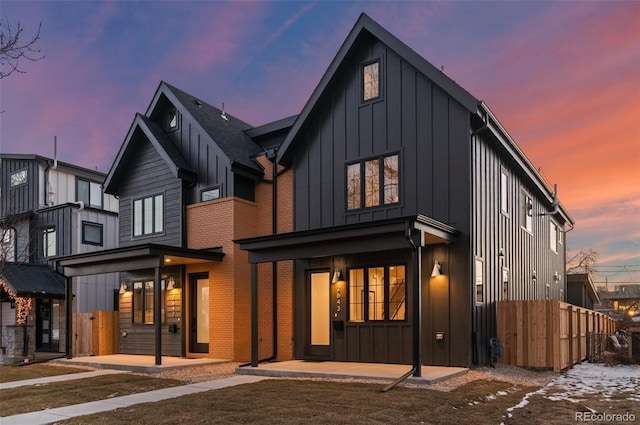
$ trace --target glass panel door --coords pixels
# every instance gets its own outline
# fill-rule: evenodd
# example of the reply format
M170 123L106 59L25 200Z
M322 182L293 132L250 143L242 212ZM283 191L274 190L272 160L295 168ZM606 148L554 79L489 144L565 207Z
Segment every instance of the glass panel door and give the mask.
M190 348L191 352L208 353L209 349L209 280L207 275L191 276L191 290L190 321L191 325L190 342Z
M330 322L331 324L330 309L330 272L310 273L309 288L309 319L308 354L315 356L330 356L331 333Z

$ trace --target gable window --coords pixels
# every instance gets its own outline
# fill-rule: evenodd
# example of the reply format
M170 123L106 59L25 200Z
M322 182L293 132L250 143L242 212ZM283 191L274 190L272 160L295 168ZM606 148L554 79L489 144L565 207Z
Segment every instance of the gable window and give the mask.
M10 187L14 187L27 183L28 179L27 169L24 169L19 171L15 172L10 175Z
M1 230L2 232L2 239L0 247L0 262L16 262L16 232L14 228L5 228Z
M218 199L221 197L221 192L219 184L218 186L203 190L201 193L201 202Z
M178 129L178 114L176 109L171 109L173 110L168 111L165 120L165 126L167 131L172 131Z
M41 235L41 248L42 256L46 258L48 257L52 257L56 255L56 231L55 227L47 227L42 230Z
M346 165L347 166L346 175L346 180L347 210L352 210L359 209L363 207L368 208L378 206L382 204L386 205L391 204L399 203L399 165L398 154L393 154ZM364 179L360 178L364 174Z
M144 324L154 324L154 292L155 288L154 281L141 281L133 282L132 305L133 303L133 323ZM162 301L161 306L161 322L165 323L165 281L162 279L160 286L162 291L161 296Z
M148 235L162 233L164 230L164 212L163 195L161 194L138 199L133 201L133 235L136 236Z
M365 65L364 64L362 73L363 77L363 101L366 101L380 97L380 65L379 61L376 61Z
M82 224L82 243L85 244L96 245L103 246L103 225L99 223L95 223L83 221Z
M406 319L406 292L405 265L392 265L353 269L349 270L349 321L400 321Z
M523 192L522 194L521 223L522 228L526 230L531 233L532 231L533 206L533 201L530 196Z
M83 202L87 206L98 208L102 208L103 204L103 195L101 185L98 183L82 179L78 179L76 188L77 192L77 201Z
M552 221L550 224L550 248L553 252L557 253L558 251L558 226Z
M501 172L500 195L500 206L501 210L504 214L508 214L508 175L506 170L502 169Z

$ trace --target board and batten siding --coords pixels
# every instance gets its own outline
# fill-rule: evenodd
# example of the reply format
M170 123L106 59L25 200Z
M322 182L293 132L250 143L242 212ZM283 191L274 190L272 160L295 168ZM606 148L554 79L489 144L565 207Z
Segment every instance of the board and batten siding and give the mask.
M354 56L346 61L298 136L298 147L293 155L295 218L294 222L296 231L420 214L454 225L463 232L469 229L468 217L470 177L469 137L470 113L445 92L381 42L371 39L354 51ZM395 153L399 153L400 200L398 204L347 211L345 177L347 163ZM381 100L361 103L360 64L377 58L381 60Z
M478 364L489 363L489 339L496 336L496 300L523 300L546 299L546 284L549 284L549 298L562 300L566 291L564 264L566 243L559 244L557 253L550 249L550 234L551 216L542 214L547 211L545 202L526 180L516 166L497 151L485 137L479 135L473 137L473 211L473 253L472 262L481 265L481 274L483 281L483 302L477 301L474 287L472 291L473 319L473 329L476 334ZM532 231L526 230L524 220L525 194L533 200ZM504 171L507 176L507 212L501 210L501 175ZM503 268L508 272L508 290L505 298L503 282ZM553 218L560 230L564 233L564 222ZM554 271L561 276L560 281L553 281ZM535 283L533 279L534 270L537 278ZM499 256L502 247L504 257Z
M37 210L40 205L38 196L39 186L39 166L37 161L26 159L5 159L3 158L0 165L0 180L2 188L2 192L0 198L0 209L3 215L14 214L30 211ZM10 187L11 174L22 170L27 170L27 182L21 185Z
M149 142L139 143L135 156L136 160L132 161L128 174L122 181L120 188L120 248L144 243L152 243L176 246L182 246L183 235L182 216L182 181L171 173L168 165ZM158 194L164 194L164 231L159 234L147 235L133 238L133 201L142 198Z

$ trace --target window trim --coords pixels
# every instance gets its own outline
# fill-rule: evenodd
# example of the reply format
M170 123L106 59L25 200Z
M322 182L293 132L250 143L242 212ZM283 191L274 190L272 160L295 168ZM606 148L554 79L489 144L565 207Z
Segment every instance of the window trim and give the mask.
M476 305L484 305L484 291L485 287L484 283L485 279L484 274L484 259L477 257L475 258L474 273L474 297ZM481 295L482 293L482 298L478 300L478 285L482 288ZM478 277L482 278L479 283ZM480 275L478 275L478 271L480 271Z
M102 188L102 184L85 178L77 177L76 180L76 201L83 202L87 208L88 207L103 209L104 204L104 193ZM80 190L79 186L81 182L88 183L88 202L80 198L79 194ZM100 194L99 205L94 203L91 195L92 191L92 184L98 186L100 190Z
M222 184L215 184L217 185L210 186L206 188L203 188L200 192L200 202L207 202L213 200L221 199L222 197ZM216 190L217 188L218 192L218 196L217 197L205 200L203 197L206 192L208 192Z
M346 293L348 310L347 313L347 320L351 323L400 323L408 321L407 308L407 277L408 269L406 263L398 262L400 263L392 263L350 267L346 272L347 286ZM354 305L351 298L351 271L362 270L363 281L360 287L363 293L367 293L371 294L369 279L369 271L373 269L383 269L382 289L384 297L382 304L383 312L383 319L371 319L370 301L370 297L363 297L361 301L361 309L362 319L352 319L352 309ZM394 319L390 318L391 304L391 267L402 267L404 270L404 306L405 310L402 318ZM377 306L381 303L376 302Z
M383 62L382 57L376 57L361 63L360 68L359 80L360 82L360 89L359 96L361 105L366 105L377 102L383 100ZM365 99L365 68L376 63L378 64L378 91L377 96Z
M40 232L39 231L40 242L41 258L52 258L57 256L57 231L56 226L50 225L52 226L42 226ZM48 240L53 234L53 244ZM49 252L53 249L53 253Z
M150 307L152 311L151 315L152 319L150 322L145 321L145 313L147 310L147 305L146 301L147 297L145 283L152 283L155 291L155 280L152 278L135 278L130 283L130 287L132 291L131 296L131 323L136 326L143 326L154 325L155 312L153 310L155 307L155 300L152 298ZM167 324L167 319L166 297L167 295L165 278L160 280L161 300L161 324ZM136 321L136 303L135 299L136 297L135 286L136 282L142 284L142 321Z
M86 221L83 220L81 224L81 238L83 244L93 245L98 246L103 246L104 240L103 223L98 223ZM99 242L88 240L86 237L86 228L89 227L100 228L100 233Z
M13 189L21 186L27 184L29 180L29 175L28 170L27 168L23 168L18 170L17 170L10 173L10 189ZM19 174L24 174L24 177L20 178L19 182L14 184L14 176L16 176Z
M521 219L521 228L530 234L533 234L533 217L534 215L533 198L525 189L521 190L522 200L520 219ZM531 207L529 208L528 200L530 203ZM530 227L526 226L530 223Z
M180 129L180 115L177 108L174 107L166 111L164 122L164 127L167 132L173 132ZM170 125L175 117L175 126Z
M499 189L500 196L499 200L501 213L507 217L509 217L509 178L510 176L508 171L505 167L501 167L500 174L500 191Z
M558 238L559 230L559 226L552 218L550 221L549 234L550 242L549 240L550 246L550 250L556 254L558 254L559 248Z

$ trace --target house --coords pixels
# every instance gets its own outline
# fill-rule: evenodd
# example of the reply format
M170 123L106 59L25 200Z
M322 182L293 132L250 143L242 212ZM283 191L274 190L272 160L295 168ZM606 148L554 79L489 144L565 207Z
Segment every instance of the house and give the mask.
M489 340L496 336L495 303L500 300L565 298L565 228L574 222L552 190L484 102L477 99L363 13L350 32L278 150L277 163L293 172L293 231L237 241L254 267L270 261L294 260L294 358L299 359L413 364L419 376L421 365L466 366L489 363ZM257 345L262 327L254 304L252 344ZM253 284L252 300L260 297L259 284ZM254 354L252 364L257 367L258 359Z
M495 302L507 299L566 299L565 232L574 222L557 197L484 102L477 99L363 13L354 26L299 115L255 127L167 83L161 81L145 113L136 115L105 181L105 192L120 199L120 236L118 249L67 256L56 263L68 278L116 271L121 274L120 345L122 353L154 354L158 365L163 355L226 358L258 365L261 361L294 359L412 364L418 377L421 365L467 366L490 363L489 340L496 335Z
M118 201L113 197L103 194L101 186L106 174L38 155L0 154L0 230L2 234L0 257L1 316L3 353L7 363L35 352L64 352L67 337L65 312L66 308L65 277L54 270L53 265L58 257L116 246ZM80 313L118 309L117 291L119 282L115 274L101 274L88 278L75 280L73 302L69 307L70 313ZM29 337L23 337L26 329Z
M566 302L575 305L589 309L593 309L595 304L596 305L600 304L600 299L596 288L589 273L574 273L570 274L567 274L567 287Z

